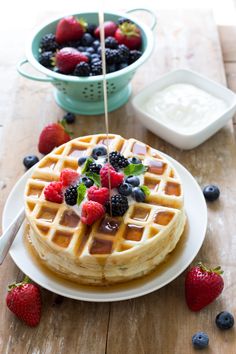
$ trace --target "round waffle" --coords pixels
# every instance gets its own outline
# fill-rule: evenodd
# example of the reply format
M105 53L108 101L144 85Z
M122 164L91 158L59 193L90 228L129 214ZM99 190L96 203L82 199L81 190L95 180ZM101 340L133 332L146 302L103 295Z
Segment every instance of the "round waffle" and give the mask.
M108 141L105 134L98 134L75 139L59 147L43 158L35 168L27 183L24 196L25 202L26 215L30 225L30 239L37 252L45 265L62 277L84 284L103 285L127 281L145 275L162 262L175 247L183 232L186 220L183 205L183 190L180 178L171 163L158 151L141 142L134 139L125 139L117 135L109 134ZM144 203L133 202L123 217L112 217L107 214L90 227L82 223L78 214L70 207L64 203L58 204L45 200L43 191L50 181L59 181L60 172L67 167L80 172L77 158L91 155L92 149L97 145L108 145L110 151L119 151L126 157L138 156L148 168L143 177L145 185L152 191Z

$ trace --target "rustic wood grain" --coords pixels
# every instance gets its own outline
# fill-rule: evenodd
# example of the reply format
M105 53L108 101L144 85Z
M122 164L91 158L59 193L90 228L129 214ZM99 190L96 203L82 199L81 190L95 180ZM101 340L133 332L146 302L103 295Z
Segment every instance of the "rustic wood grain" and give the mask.
M206 261L213 265L221 264L224 269L225 289L221 297L215 302L199 313L192 313L187 309L184 299L184 274L163 289L137 299L109 304L89 303L60 298L43 289L43 313L40 325L35 329L26 328L6 309L4 297L7 284L22 276L9 257L1 268L0 279L1 289L0 304L1 308L0 321L0 353L42 353L121 354L125 353L132 354L170 354L195 353L191 344L191 336L198 330L205 330L210 335L210 347L203 352L214 354L235 353L236 341L235 330L220 332L214 324L215 315L222 310L226 309L236 314L236 302L235 298L236 282L235 256L236 252L235 219L234 212L236 205L235 191L236 171L236 150L232 124L229 124L208 141L196 149L184 152L169 145L147 130L137 121L130 102L110 115L110 128L111 132L139 139L171 155L188 168L201 186L210 183L217 183L221 190L220 200L209 206L209 221L205 243L196 259ZM13 56L0 69L5 85L1 85L0 101L1 105L0 128L0 188L1 192L0 213L11 188L23 173L22 158L29 153L37 153L36 143L42 127L48 122L55 121L62 117L63 113L53 100L51 87L47 84L31 82L17 76L14 68L16 59L23 55L23 33L15 40L12 32L12 41L5 43ZM158 26L155 32L156 48L151 58L137 73L133 81L133 90L134 94L164 73L174 68L185 67L194 69L224 84L226 83L218 35L211 13L198 11L190 12L178 10L174 12L166 11L158 12ZM78 116L74 130L76 136L104 132L104 122L101 116Z

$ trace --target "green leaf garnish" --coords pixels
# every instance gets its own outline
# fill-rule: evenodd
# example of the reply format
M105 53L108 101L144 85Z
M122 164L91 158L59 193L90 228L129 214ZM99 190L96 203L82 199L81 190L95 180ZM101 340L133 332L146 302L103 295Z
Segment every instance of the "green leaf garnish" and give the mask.
M124 168L124 174L128 176L131 175L139 175L144 173L145 171L146 173L147 167L142 164L130 164Z
M146 196L149 196L151 192L149 188L147 186L143 185L141 186L140 187L140 188L144 193Z
M88 172L87 171L86 176L94 181L94 182L98 187L101 186L100 175L96 174L97 173Z
M81 171L82 174L85 174L88 169L90 164L93 163L94 160L90 157L85 161L85 162L83 167Z
M85 185L82 183L78 185L77 190L77 195L78 193L77 200L77 205L80 205L84 198L86 193L86 189L87 189Z

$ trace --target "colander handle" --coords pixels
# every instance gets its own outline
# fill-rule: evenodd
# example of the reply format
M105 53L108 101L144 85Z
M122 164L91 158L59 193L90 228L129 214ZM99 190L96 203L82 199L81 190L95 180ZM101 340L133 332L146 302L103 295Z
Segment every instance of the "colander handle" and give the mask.
M156 16L153 11L145 8L135 8L137 9L132 9L125 12L130 13L138 11L142 11L146 12L151 15L152 19L152 23L150 27L152 31L153 29L154 31L155 25L156 27L157 20Z
M52 78L46 77L41 77L35 76L24 71L22 67L24 65L29 63L28 59L22 59L17 65L17 69L18 73L24 77L25 77L32 80L44 82L52 82L53 80Z

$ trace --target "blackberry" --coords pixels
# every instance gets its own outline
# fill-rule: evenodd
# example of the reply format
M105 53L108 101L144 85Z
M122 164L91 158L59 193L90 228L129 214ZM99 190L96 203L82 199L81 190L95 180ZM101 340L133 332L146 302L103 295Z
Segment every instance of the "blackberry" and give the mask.
M65 200L66 204L73 206L74 205L77 203L77 197L78 195L77 190L77 186L70 186L70 187L66 189L65 194Z
M117 70L120 70L125 68L128 67L128 63L120 63L118 66Z
M38 60L40 64L44 66L44 67L51 68L53 65L52 61L53 53L52 51L46 51L41 53L40 52Z
M84 62L79 62L81 63L77 64L74 70L73 75L78 76L83 76L81 77L89 76L90 72L90 67L88 63Z
M118 48L118 44L117 40L113 37L110 36L106 38L105 41L105 47L108 48L112 49L116 49Z
M90 172L94 173L99 174L102 167L102 165L94 163L91 163L88 168L88 172Z
M97 25L93 24L88 24L87 28L87 32L93 35L95 30L97 27Z
M120 18L119 18L117 22L118 22L119 25L123 24L125 22L132 23L132 21L126 18L122 17Z
M140 58L142 54L142 52L137 50L132 50L130 51L129 60L129 64L131 64Z
M117 68L115 64L110 64L112 65L107 65L106 69L106 73L111 73L117 71Z
M130 55L130 51L128 47L126 45L122 44L118 46L119 53L120 59L121 62L124 63L128 63Z
M129 205L128 204L128 200L126 196L118 194L111 196L111 200L106 203L106 207L107 213L113 216L123 216L128 209Z
M102 61L96 61L98 62L93 62L91 66L91 69L92 75L101 75L102 73Z
M92 35L89 33L84 33L84 34L81 39L81 42L82 46L89 46L93 43L94 39Z
M120 55L119 50L115 49L106 48L105 50L106 60L107 64L115 64L120 62Z
M111 165L117 170L120 168L123 168L129 165L128 159L127 159L122 155L118 152L114 151L116 152L111 152L109 155L109 160Z
M40 45L41 46L39 46L42 52L47 51L51 51L55 52L59 47L58 43L56 42L55 35L51 33L44 35L41 40Z

